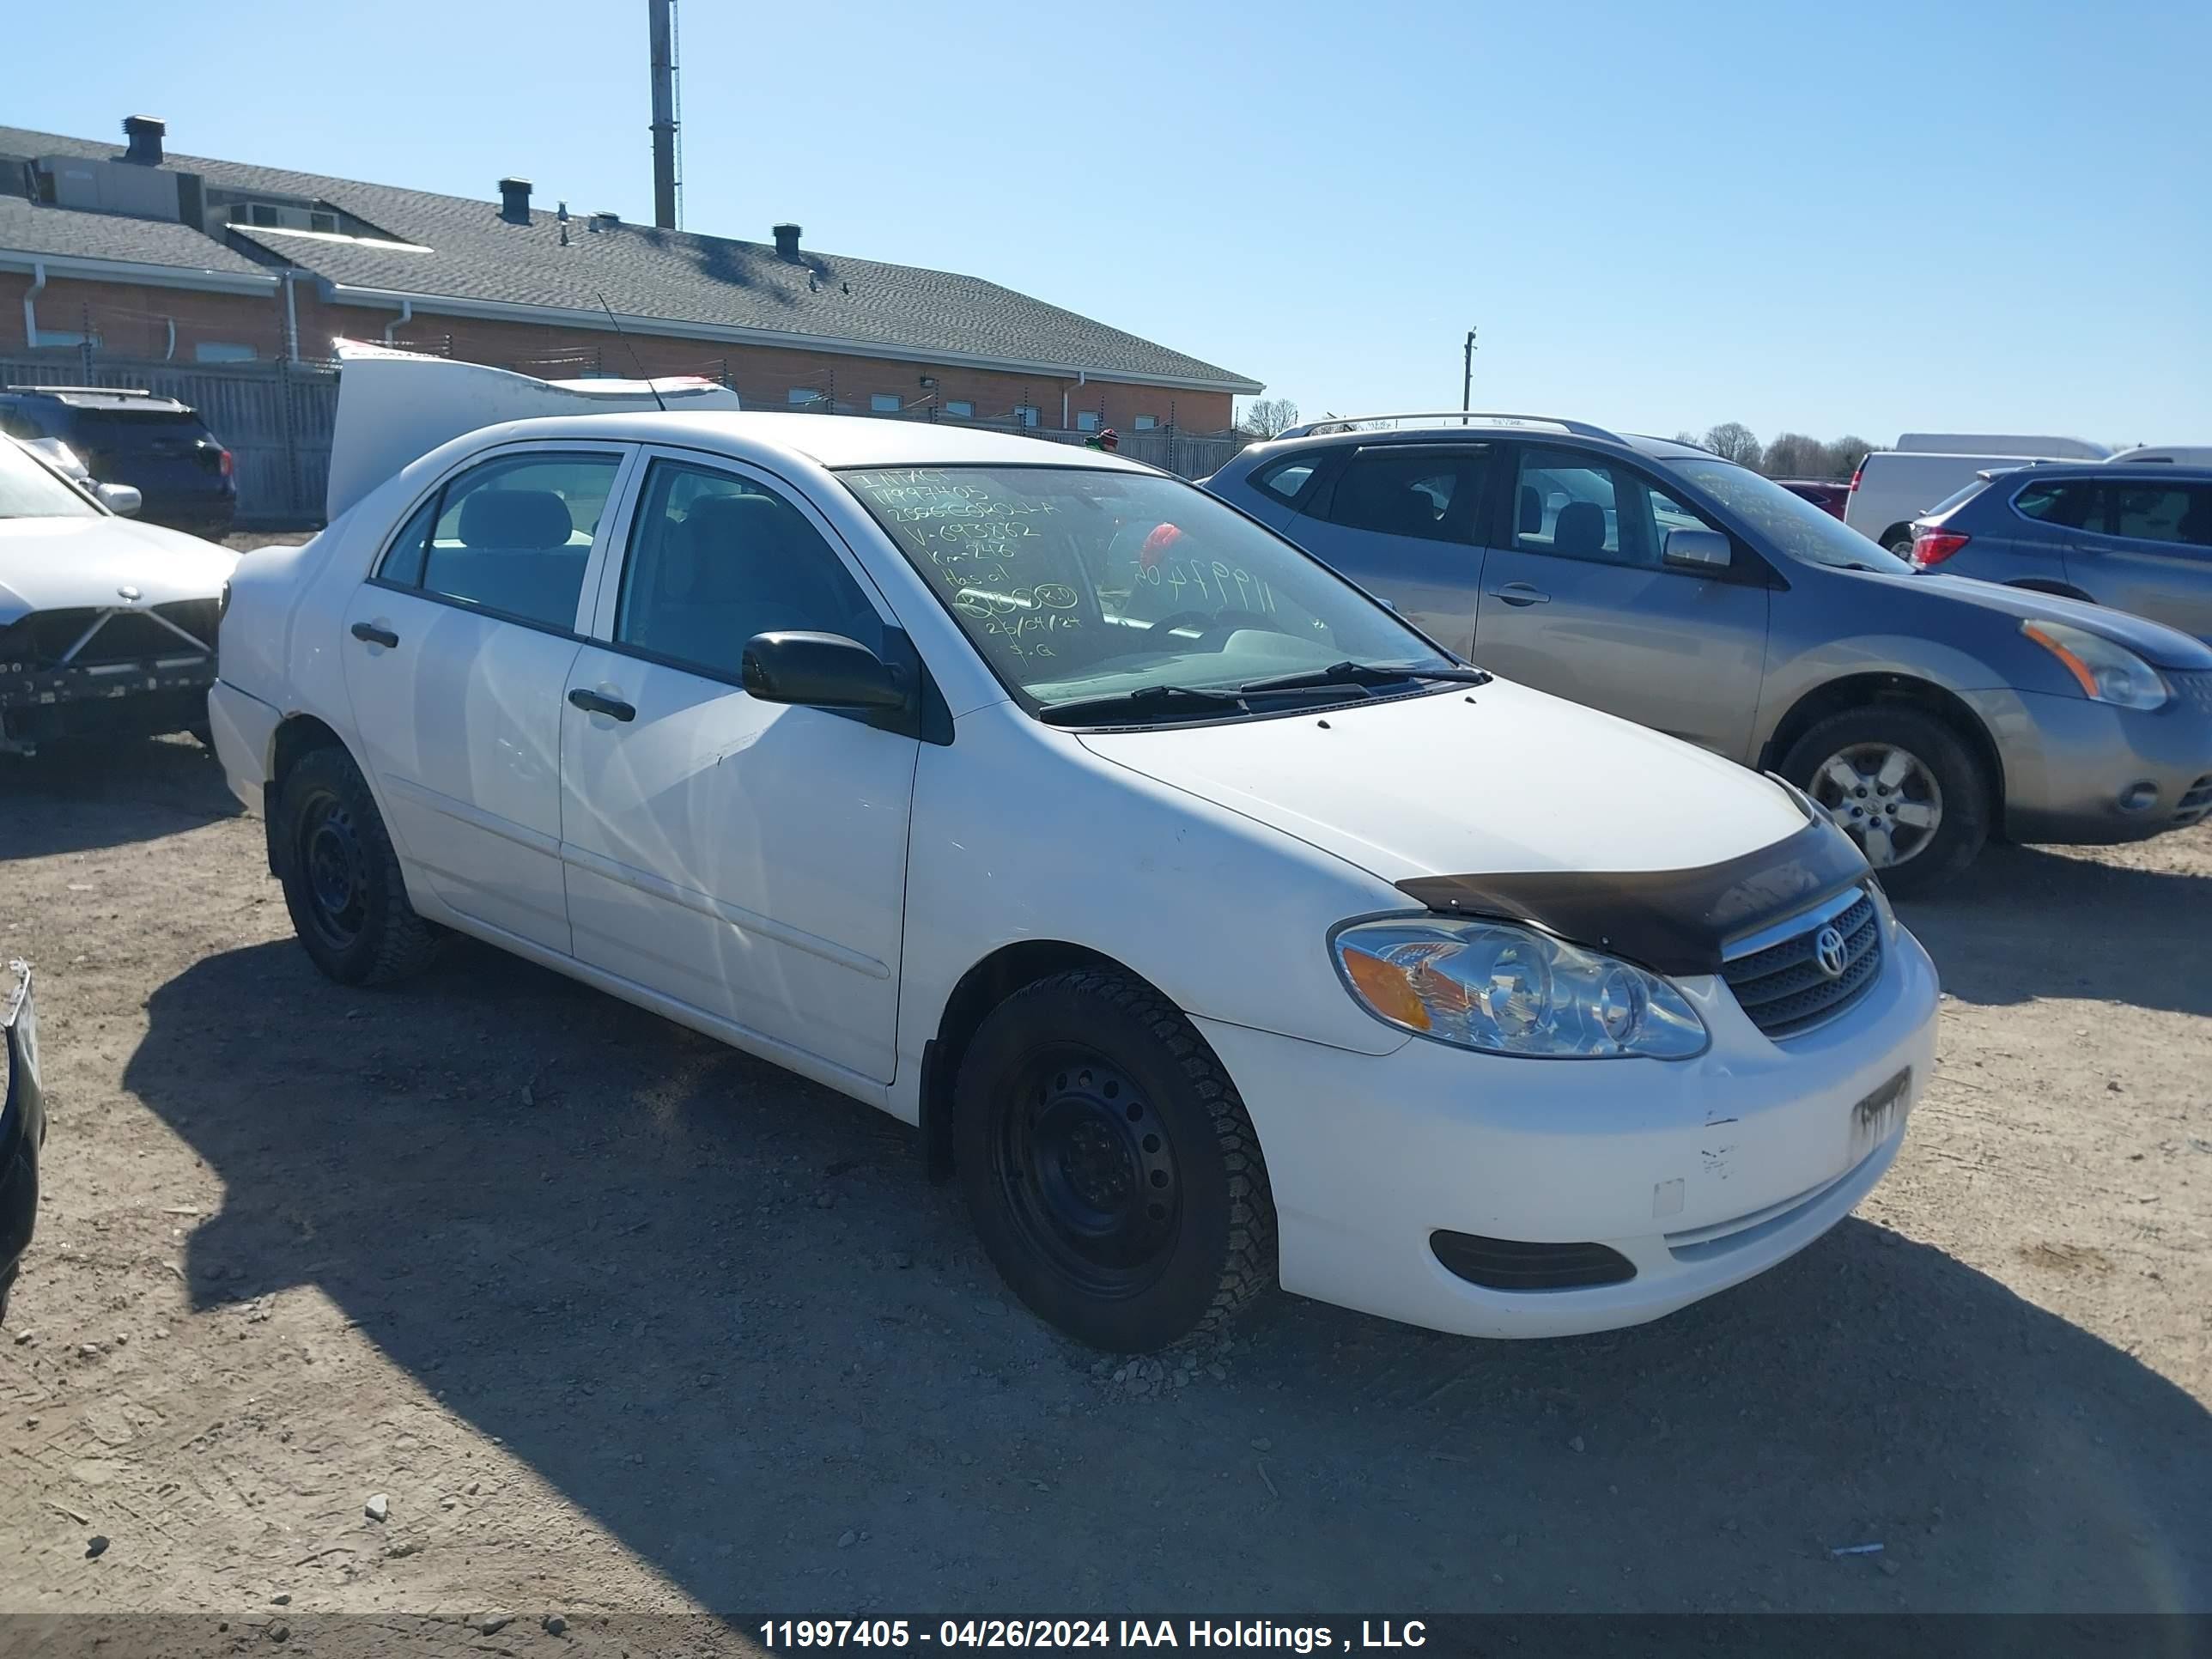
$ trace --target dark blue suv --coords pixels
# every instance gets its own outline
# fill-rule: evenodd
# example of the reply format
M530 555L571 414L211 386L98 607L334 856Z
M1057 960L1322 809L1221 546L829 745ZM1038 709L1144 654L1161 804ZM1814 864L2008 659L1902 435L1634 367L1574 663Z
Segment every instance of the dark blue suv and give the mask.
M21 439L55 438L69 445L97 482L130 484L140 490L143 503L137 516L145 521L217 540L229 532L236 513L237 492L233 454L213 435L194 410L175 400L135 390L12 385L0 393L0 434Z

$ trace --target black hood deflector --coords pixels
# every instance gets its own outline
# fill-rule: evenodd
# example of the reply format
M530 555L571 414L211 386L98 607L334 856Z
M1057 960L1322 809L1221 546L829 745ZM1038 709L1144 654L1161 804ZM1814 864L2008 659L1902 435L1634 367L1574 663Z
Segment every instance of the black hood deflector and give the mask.
M1528 923L1568 941L1595 947L1669 975L1715 974L1721 969L1724 945L1870 878L1870 870L1857 846L1826 816L1815 810L1806 827L1779 842L1723 862L1698 868L1628 872L1554 872L1416 878L1396 884L1400 890L1434 912Z

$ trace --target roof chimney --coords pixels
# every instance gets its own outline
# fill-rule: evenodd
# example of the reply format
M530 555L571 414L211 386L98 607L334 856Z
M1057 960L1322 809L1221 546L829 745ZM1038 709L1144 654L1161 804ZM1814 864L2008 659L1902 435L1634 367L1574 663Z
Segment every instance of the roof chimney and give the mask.
M778 257L787 260L797 260L799 256L799 240L803 228L796 223L785 222L775 225L772 229Z
M620 214L615 210L601 210L593 212L591 216L592 222L591 228L595 231L611 231L621 224Z
M163 143L167 123L161 118L141 114L126 117L122 124L127 140L127 149L124 160L131 163L152 167L162 165L164 158Z
M529 179L507 176L497 181L501 198L501 216L509 222L526 224L531 222L530 203L532 184Z

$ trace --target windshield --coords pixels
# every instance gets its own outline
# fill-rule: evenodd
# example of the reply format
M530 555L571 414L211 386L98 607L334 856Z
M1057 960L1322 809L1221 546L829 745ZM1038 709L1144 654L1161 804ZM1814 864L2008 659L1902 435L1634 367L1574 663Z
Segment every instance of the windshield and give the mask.
M1854 568L1908 575L1916 574L1914 568L1818 507L1742 465L1714 459L1674 459L1668 463L1671 470L1736 514L1778 551L1802 561L1838 568Z
M44 464L29 454L13 440L0 438L0 520L49 517L98 517L100 510Z
M1149 719L1219 718L1224 711L1202 697L1170 703L1158 688L1229 692L1352 665L1449 672L1455 665L1382 608L1284 540L1182 481L1146 473L1048 466L958 466L846 471L840 475L929 584L1000 679L1037 711L1103 698L1139 697ZM1341 672L1328 685L1345 692Z

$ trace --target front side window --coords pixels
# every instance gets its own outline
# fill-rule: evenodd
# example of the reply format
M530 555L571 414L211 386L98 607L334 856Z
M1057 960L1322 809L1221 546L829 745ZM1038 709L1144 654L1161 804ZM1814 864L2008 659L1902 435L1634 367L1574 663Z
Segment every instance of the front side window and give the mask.
M816 631L854 638L880 653L884 646L882 620L823 538L790 501L763 486L732 474L665 459L653 461L631 530L616 622L615 641L735 684L739 678L744 647L756 634L781 630Z
M620 466L619 458L611 454L534 454L489 460L455 477L416 513L387 550L377 573L380 580L522 622L565 631L574 628L578 601L596 530Z
M1656 550L1624 549L1622 511L1636 506L1625 474L1601 457L1577 451L1532 446L1521 449L1516 483L1515 546L1521 550L1606 562L1657 563Z
M1360 449L1350 459L1321 517L1346 528L1443 541L1470 541L1472 526L1476 524L1482 454L1480 450L1384 446Z
M2080 530L2093 522L2094 504L2100 486L2087 482L2044 482L2028 483L2014 497L2014 509L2027 519Z
M1255 683L1356 663L1413 675L1452 664L1384 609L1281 538L1187 483L1146 472L1042 465L855 469L839 475L930 586L1000 679L1047 718L1056 706L1157 693L1158 719L1190 718L1165 689L1243 694ZM1152 703L1131 704L1132 719L1154 719Z
M2112 486L2109 533L2125 539L2212 547L2212 487L2123 483Z

